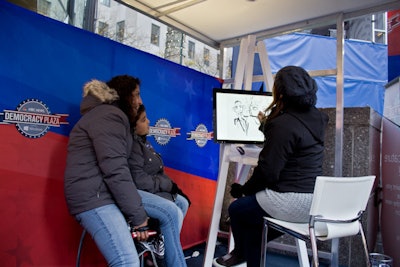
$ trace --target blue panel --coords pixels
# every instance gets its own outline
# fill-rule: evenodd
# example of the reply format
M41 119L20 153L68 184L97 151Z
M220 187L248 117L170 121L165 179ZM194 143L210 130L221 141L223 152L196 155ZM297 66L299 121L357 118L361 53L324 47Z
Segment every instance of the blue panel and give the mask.
M388 73L389 71L388 77L388 81L391 81L396 78L400 76L400 55L396 55L394 56L389 56L388 59Z
M97 35L45 17L0 0L0 81L1 85L0 106L0 113L7 109L14 110L24 100L33 98L38 99L47 105L51 113L69 114L67 126L50 127L50 131L67 136L75 123L80 118L79 107L84 83L92 79L107 81L114 75L128 74L141 78L141 94L153 127L159 119L167 119L173 128L180 128L180 135L173 137L167 144L159 145L150 135L149 139L163 156L166 166L184 172L210 179L216 180L218 175L219 145L210 140L202 147L198 146L195 140L187 140L187 133L194 131L199 124L204 125L208 132L212 132L212 88L221 86L221 82L216 78L121 44Z
M370 106L379 113L383 113L384 90L384 86L387 82L388 76L388 67L387 46L383 45L366 42L350 40L345 40L344 75L345 80L344 89L345 107L359 107ZM306 34L295 33L291 34L272 38L264 40L270 62L272 72L275 73L281 68L288 65L297 65L309 70L319 70L336 69L336 38ZM336 107L336 85L334 77L319 77L316 79L319 86L318 99L318 106L323 107ZM254 75L261 75L262 71L259 58L255 57ZM233 69L236 70L237 59L239 51L239 47L235 47L233 58ZM254 83L253 90L259 89L262 83ZM396 69L394 65L390 69Z

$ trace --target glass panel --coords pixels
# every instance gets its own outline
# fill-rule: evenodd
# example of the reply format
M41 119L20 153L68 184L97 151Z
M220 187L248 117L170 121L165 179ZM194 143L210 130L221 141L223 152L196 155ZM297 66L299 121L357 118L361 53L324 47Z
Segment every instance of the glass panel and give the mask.
M188 48L188 55L189 59L194 59L195 55L195 43L191 41L189 41Z
M125 26L125 21L121 21L117 23L116 28L116 40L122 43L124 42Z
M151 31L151 43L155 45L159 46L160 31L160 27L156 25L152 24Z
M100 0L100 2L101 4L106 6L109 7L110 7L110 0Z
M204 53L203 55L204 63L207 67L208 66L210 65L210 50L206 48L204 48Z

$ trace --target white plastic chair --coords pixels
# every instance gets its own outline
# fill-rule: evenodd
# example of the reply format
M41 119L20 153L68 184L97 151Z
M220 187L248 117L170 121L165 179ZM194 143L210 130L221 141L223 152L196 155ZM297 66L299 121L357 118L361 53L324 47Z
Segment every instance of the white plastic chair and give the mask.
M266 217L264 217L264 225L260 267L266 267L267 236L269 227L294 236L296 240L299 262L301 267L310 266L305 240L310 240L312 245L313 267L319 266L317 244L317 240L323 241L360 234L363 242L366 259L366 266L370 267L368 247L360 219L362 214L366 208L374 182L376 176L348 177L334 177L318 176L315 185L313 199L310 211L310 216L309 223L294 223Z

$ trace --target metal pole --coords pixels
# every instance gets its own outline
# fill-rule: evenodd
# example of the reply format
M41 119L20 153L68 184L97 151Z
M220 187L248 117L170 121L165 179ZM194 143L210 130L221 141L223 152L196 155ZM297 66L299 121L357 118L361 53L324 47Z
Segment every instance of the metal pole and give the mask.
M336 120L335 143L335 165L334 172L336 177L342 176L343 148L343 136L344 102L344 70L343 72L344 66L344 29L343 14L339 14L337 20L337 45L336 54L337 66L336 89ZM337 267L339 262L338 258L339 242L339 238L334 238L336 239L332 239L331 246L331 267Z
M337 43L336 56L337 66L336 89L336 121L335 144L335 161L334 176L342 176L343 145L343 134L344 104L344 98L343 94L344 88L344 36L343 31L344 27L343 18L343 14L339 14L337 21Z

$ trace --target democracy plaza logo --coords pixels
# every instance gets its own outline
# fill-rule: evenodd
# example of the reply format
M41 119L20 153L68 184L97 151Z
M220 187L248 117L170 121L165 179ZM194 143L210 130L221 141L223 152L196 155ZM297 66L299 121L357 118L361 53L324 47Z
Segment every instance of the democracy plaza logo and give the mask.
M171 125L168 120L167 120L163 118L161 119L160 119L156 122L155 126L150 126L149 133L149 137L150 135L154 136L156 142L160 145L165 145L169 142L171 138L180 135L180 128L172 128Z
M0 115L0 123L7 124L14 124L19 132L26 137L31 138L40 138L46 134L50 127L60 127L60 125L69 124L66 120L68 116L67 114L52 114L47 106L41 101L37 99L27 99L22 102L17 106L16 110L4 110Z
M196 143L198 147L204 147L207 143L207 141L212 139L213 137L213 132L209 132L204 124L200 124L196 127L195 131L188 132L187 135L187 140L194 140Z

